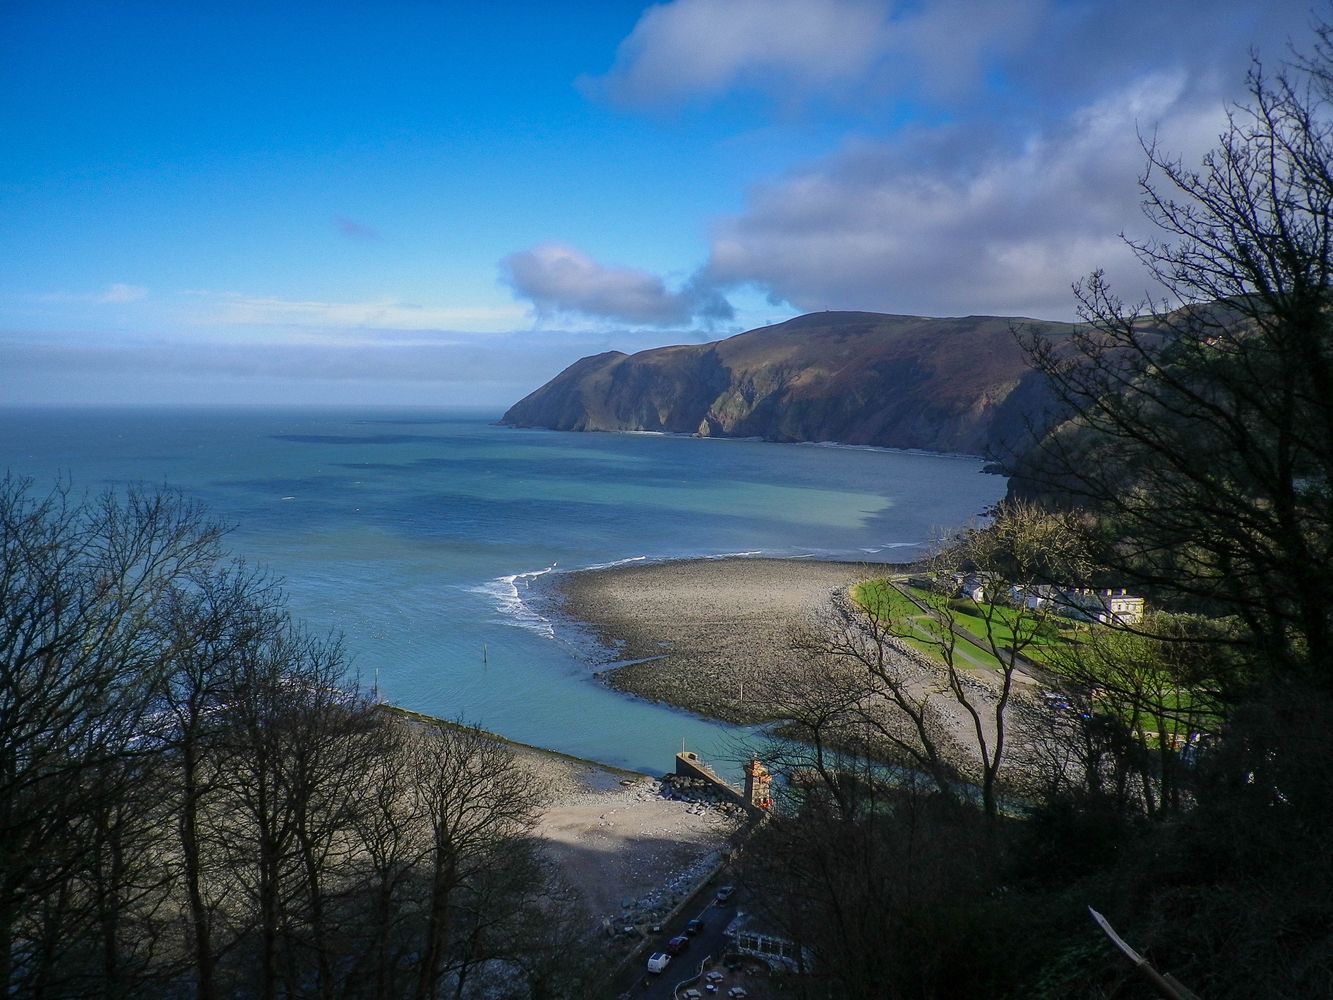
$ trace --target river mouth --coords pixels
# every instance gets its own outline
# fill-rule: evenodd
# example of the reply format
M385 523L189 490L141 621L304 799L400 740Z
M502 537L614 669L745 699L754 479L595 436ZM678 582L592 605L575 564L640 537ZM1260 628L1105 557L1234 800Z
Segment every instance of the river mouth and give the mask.
M548 614L539 592L569 568L728 553L762 553L847 560L898 558L942 527L962 523L1000 497L1004 483L977 473L980 461L900 453L638 435L588 435L495 427L492 415L437 411L277 409L73 409L9 410L0 443L0 462L45 484L67 474L76 492L135 482L164 483L201 502L234 529L225 540L230 551L282 578L293 614L316 633L343 632L353 671L395 704L443 718L467 720L512 739L639 771L661 773L683 743L711 761L726 756L735 728L643 698L628 698L591 675L616 664L616 675L659 667L671 651L658 646L610 651L563 616ZM520 590L527 575L528 593L484 591L499 580ZM517 610L537 615L519 622Z

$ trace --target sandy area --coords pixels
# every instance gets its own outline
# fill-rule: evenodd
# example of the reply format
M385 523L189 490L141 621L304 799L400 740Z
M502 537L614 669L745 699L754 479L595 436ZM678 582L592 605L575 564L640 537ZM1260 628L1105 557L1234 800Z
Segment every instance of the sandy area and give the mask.
M615 668L606 679L615 688L733 722L763 721L753 701L745 702L745 684L758 672L793 659L787 632L829 601L833 594L885 568L848 563L743 558L683 561L562 574L556 581L564 613L591 626L619 659L648 661Z
M579 890L594 920L616 930L630 924L654 924L713 870L729 837L739 827L740 814L722 810L712 803L664 797L659 780L535 749L517 748L519 760L547 790L548 802L535 833L547 843L547 854L565 881Z

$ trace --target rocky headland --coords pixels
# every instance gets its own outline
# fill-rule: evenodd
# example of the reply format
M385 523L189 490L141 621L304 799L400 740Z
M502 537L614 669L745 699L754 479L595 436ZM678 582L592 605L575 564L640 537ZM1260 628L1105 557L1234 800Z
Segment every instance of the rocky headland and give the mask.
M825 442L927 450L1005 458L1027 446L1030 421L1041 425L1052 404L1041 378L1031 370L1014 333L1031 330L1058 340L1070 331L1069 324L988 316L939 319L860 312L824 312L800 317L712 343L664 347L629 355L614 351L582 359L511 407L500 421L506 425L580 431L649 431L727 437L749 437L780 442Z

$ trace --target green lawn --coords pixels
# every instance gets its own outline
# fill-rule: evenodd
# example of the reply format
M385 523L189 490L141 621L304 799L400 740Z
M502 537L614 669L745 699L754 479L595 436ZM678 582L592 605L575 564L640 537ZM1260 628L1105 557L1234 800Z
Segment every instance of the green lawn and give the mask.
M939 623L914 603L908 595L929 606L942 600L941 596L922 590L880 579L859 584L852 592L853 600L868 611L879 616L892 632L920 651L940 662L944 659L939 645L927 639L939 629ZM986 613L992 616L992 633L1003 651L1012 642L1015 623L1030 636L1035 623L1024 619L1020 610L1001 606L980 606L965 597L948 601L949 610L957 624L987 645ZM1091 623L1075 623L1056 618L1047 622L1042 632L1021 646L1020 654L1059 673L1062 650L1068 651L1097 626ZM1000 665L994 655L960 639L954 656L960 666L974 665L998 669ZM1163 691L1162 699L1172 714L1186 715L1197 704L1194 695L1188 690ZM1185 728L1169 719L1165 730L1171 734ZM1146 727L1158 724L1144 720L1141 724Z
M958 624L985 642L989 642L986 617L990 618L991 635L1002 651L1012 648L1015 642L1015 626L1020 630L1019 654L1042 665L1053 665L1051 660L1058 660L1057 651L1067 646L1076 632L1076 628L1060 629L1058 619L1051 615L1045 615L1045 621L1034 620L1032 613L1000 605L980 605L966 598L959 598L949 602Z
M872 580L858 585L852 592L852 600L873 614L877 614L893 634L897 635L913 647L943 664L944 655L939 643L931 640L930 636L939 634L939 622L921 609L909 598L908 594L924 602L939 598L924 591L904 585L896 586L885 580ZM958 638L955 658L960 667L977 666L999 669L999 661L989 652Z
M852 592L853 599L864 608L880 615L894 626L894 631L906 631L908 626L917 631L937 632L941 625L934 617L920 610L908 595L929 606L938 606L942 596L903 584L896 586L886 580L873 580L860 585ZM1015 609L995 605L981 606L966 598L956 598L947 602L949 612L956 624L980 640L983 649L959 640L968 653L991 667L999 668L999 660L986 648L989 644L985 615L991 615L991 633L1001 651L1009 650L1014 641L1015 623L1022 631L1025 639L1029 636L1035 623ZM1020 644L1019 654L1040 663L1049 663L1055 650L1068 644L1076 631L1073 627L1063 631L1055 627ZM907 635L907 642L937 658L941 657L939 646Z

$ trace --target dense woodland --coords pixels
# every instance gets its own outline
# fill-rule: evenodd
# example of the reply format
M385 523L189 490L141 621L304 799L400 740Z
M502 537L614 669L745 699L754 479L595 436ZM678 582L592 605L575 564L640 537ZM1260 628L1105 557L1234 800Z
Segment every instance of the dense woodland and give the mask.
M745 875L770 902L766 916L802 945L821 975L791 981L796 994L863 998L1204 996L1333 997L1333 745L1333 327L1329 312L1333 263L1333 38L1323 29L1313 50L1276 77L1253 68L1250 104L1236 108L1216 150L1195 170L1150 143L1142 191L1162 239L1133 247L1169 297L1129 308L1095 274L1078 289L1084 322L1070 339L1017 331L1065 417L1020 463L1014 493L989 526L959 533L921 573L930 583L975 574L997 595L1040 582L1127 586L1147 596L1156 614L1069 645L1048 667L1064 698L1058 707L1016 695L1012 676L1051 624L994 596L976 605L999 666L984 702L957 658L950 601L930 605L913 641L935 646L945 682L932 693L964 707L974 755L961 761L944 753L938 718L902 672L905 624L891 604L846 602L827 630L802 637L813 663L810 683L769 694L789 721L769 757L791 777L789 802L751 841ZM500 996L598 996L573 899L545 873L527 835L540 800L503 746L476 730L405 722L356 692L335 639L312 636L290 620L274 583L221 553L219 527L181 497L138 492L83 501L9 478L0 495L0 991L30 997L230 996L437 997L492 987ZM1088 907L1102 911L1162 976L1136 969L1092 921Z
M1333 997L1333 768L1333 323L1330 282L1333 277L1333 38L1325 27L1312 50L1276 76L1253 66L1248 105L1234 108L1218 147L1195 169L1149 142L1142 192L1161 239L1131 246L1166 298L1129 308L1096 273L1077 288L1083 323L1069 340L1015 331L1062 408L1059 425L1021 458L1009 497L988 526L959 532L920 571L926 609L909 620L895 601L864 594L800 640L811 653L812 682L769 693L788 721L772 759L792 777L792 802L752 843L749 878L774 892L767 918L804 946L821 975L793 982L810 997ZM1141 622L1091 631L1059 650L1039 649L1054 624L1023 601L1024 588L1069 583L1130 587L1156 610ZM999 661L984 696L960 660L954 625L966 612ZM1022 698L1012 684L1015 667L1038 654L1060 699ZM948 699L965 712L964 759L949 755L931 699ZM924 645L944 679L926 692L904 668ZM1093 922L1093 907L1150 963L1138 969ZM964 607L954 595L965 573L983 581L989 596ZM888 758L908 766L900 773L866 762Z

